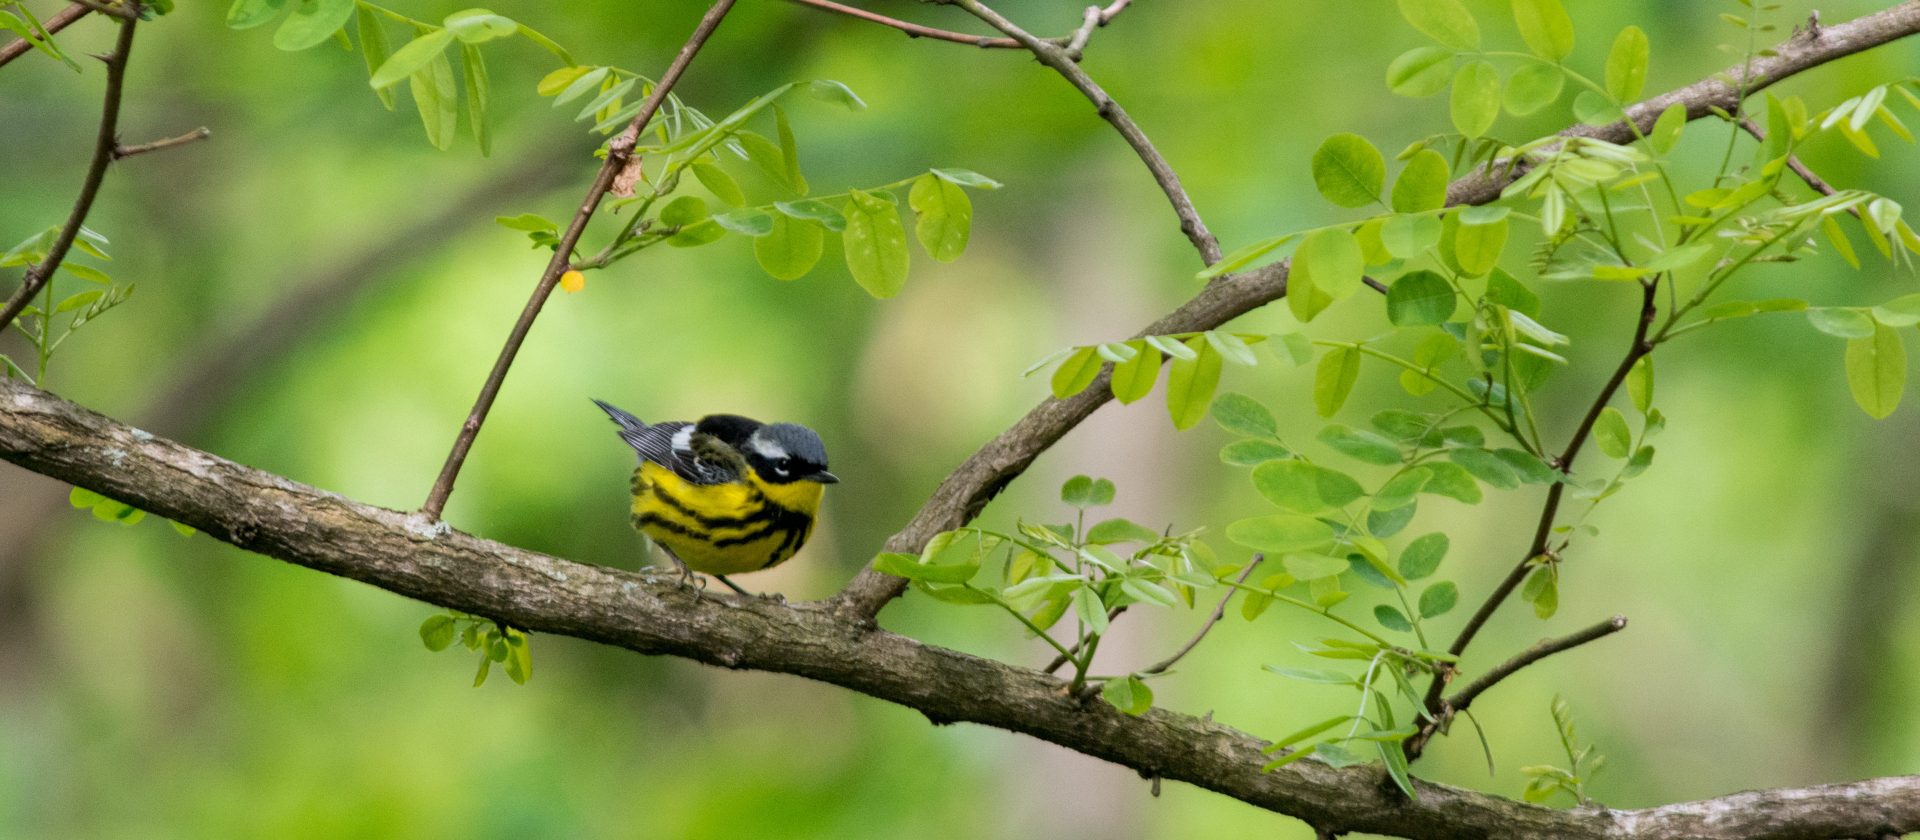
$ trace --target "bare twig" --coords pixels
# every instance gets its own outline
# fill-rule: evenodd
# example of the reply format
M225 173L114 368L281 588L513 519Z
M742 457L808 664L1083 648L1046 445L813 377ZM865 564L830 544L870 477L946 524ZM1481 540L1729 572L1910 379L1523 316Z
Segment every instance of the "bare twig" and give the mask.
M1105 26L1116 16L1130 5L1131 0L1116 0L1105 7L1089 6L1084 10L1082 25L1068 37L1065 46L1068 55L1076 62L1080 61L1094 29Z
M572 252L598 205L629 161L639 134L736 1L715 0L629 125L608 144L608 154L594 181L560 240L532 295L512 329L471 410L421 510L430 519L439 520L459 472L517 354L540 311L572 259Z
M935 534L964 525L1036 458L1110 399L1110 371L1104 370L1086 390L1064 400L1047 399L963 461L943 481L906 527L889 539L884 550L918 553ZM1767 55L1704 80L1645 100L1626 110L1645 132L1668 105L1683 104L1689 120L1711 115L1714 108L1732 110L1741 92L1721 79L1734 75L1748 79L1743 88L1749 93L1815 67L1920 32L1920 0L1911 1L1840 24L1823 27L1817 36L1797 36L1770 49ZM1178 309L1135 334L1139 336L1210 329L1286 295L1288 263L1282 262L1216 278ZM835 604L852 617L871 620L885 605L905 591L906 580L872 570L870 564L834 598ZM1448 184L1449 206L1491 203L1518 173L1504 169L1471 173ZM1635 138L1624 122L1610 126L1576 126L1560 132L1567 136L1590 136L1623 144Z
M925 38L969 45L984 48L1019 49L1024 48L1019 42L1011 38L972 35L916 24L830 0L789 0L807 7L840 14L899 30L912 38Z
M73 3L42 22L46 36L50 37L83 17L93 10L81 3ZM32 43L24 37L0 47L0 68L33 48Z
M78 4L86 7L95 12L117 18L126 21L138 21L139 13L138 9L130 4L123 4L108 2L101 0L73 0Z
M1075 660L1084 650L1086 646L1093 637L1089 636L1076 642L1068 647L1066 652L1058 654L1046 665L1040 669L1044 673L1052 674L1056 672L1067 663ZM1128 605L1119 605L1108 610L1107 616L1110 623L1128 610Z
M1826 181L1808 167L1796 155L1788 155L1786 165L1811 188L1820 193L1827 196L1835 195L1837 191ZM1761 143L1766 143L1767 136L1762 128L1751 118L1740 117L1739 126ZM1849 207L1846 211L1857 218L1861 218L1861 211L1856 207Z
M920 711L935 720L972 722L1019 732L1155 776L1188 783L1326 828L1416 838L1557 838L1561 840L1714 840L1867 836L1920 830L1920 776L1892 777L1854 783L1748 793L1637 810L1551 809L1419 780L1414 799L1384 793L1378 766L1333 767L1314 761L1299 761L1278 772L1261 772L1264 742L1219 723L1156 707L1140 717L1063 695L1060 679L858 626L818 606L693 595L669 582L649 582L636 573L567 561L428 525L420 517L374 507L130 428L19 382L0 380L0 458L186 524L247 550L362 582L428 603L485 616L528 630L576 637L655 655L669 655L729 668L787 673L843 687Z
M1170 656L1138 672L1142 674L1155 674L1164 673L1195 648L1222 619L1229 602L1238 591L1238 587L1230 587L1217 604L1208 619L1184 645ZM1244 583L1264 559L1264 554L1255 554L1236 578L1236 583Z
M1617 616L1567 636L1542 640L1488 671L1459 691L1447 698L1437 714L1422 723L1417 733L1405 742L1404 749L1411 756L1417 757L1433 734L1444 727L1454 714L1466 711L1478 696L1521 669L1545 658L1608 636L1625 628L1628 622L1625 616Z
M203 126L188 133L143 144L129 146L125 145L116 146L113 155L116 160L183 145L205 139L211 136L210 129Z
M958 6L1021 43L1042 63L1056 71L1093 103L1099 115L1115 127L1146 165L1172 205L1180 222L1180 227L1208 266L1218 262L1221 256L1220 246L1199 215L1175 172L1125 110L1080 67L1066 49L1058 44L1037 38L977 0L939 0Z
M122 20L114 50L104 58L107 74L101 117L88 170L72 210L44 259L27 269L21 287L0 310L0 333L8 326L50 280L65 258L83 226L100 189L117 144L116 136L125 74L136 25L136 20Z

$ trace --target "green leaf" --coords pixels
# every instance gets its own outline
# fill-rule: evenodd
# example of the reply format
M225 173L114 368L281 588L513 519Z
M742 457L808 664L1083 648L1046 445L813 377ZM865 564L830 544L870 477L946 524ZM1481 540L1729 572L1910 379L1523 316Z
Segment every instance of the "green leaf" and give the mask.
M436 29L414 39L396 51L372 75L368 83L375 89L385 88L411 78L438 58L443 58L444 51L454 40L454 34L445 29ZM601 68L596 72L604 77L606 68Z
M1318 554L1295 553L1282 556L1282 564L1287 572L1298 580L1309 581L1336 576L1347 571L1350 566L1344 558Z
M1454 79L1450 103L1450 114L1454 127L1469 139L1476 139L1484 135L1494 124L1502 106L1500 77L1493 65L1485 60L1475 60L1461 67Z
M923 248L937 261L950 262L958 258L964 250L969 238L972 210L970 200L961 187L931 174L924 174L915 180L909 193L909 206L917 213L916 235Z
M1476 51L1480 46L1480 33L1476 23L1466 7L1456 0L1398 0L1398 6L1402 15L1415 29L1442 44L1459 50Z
M1362 496L1364 491L1357 481L1343 473L1297 460L1276 460L1261 464L1253 470L1251 477L1255 487L1263 496L1276 505L1302 514L1312 514L1343 507Z
M1873 317L1879 323L1896 328L1912 326L1920 323L1920 294L1909 294L1870 309Z
M1445 205L1446 189L1450 175L1448 164L1444 156L1431 149L1423 149L1409 160L1394 182L1391 198L1392 209L1401 213L1412 213L1438 209Z
M1245 341L1233 333L1216 330L1209 330L1202 333L1208 344L1226 360L1245 366L1254 366L1258 364L1258 359L1251 348Z
M1137 351L1133 357L1123 362L1115 364L1110 382L1110 388L1115 397L1124 404L1130 404L1146 396L1157 380L1163 357L1158 349L1148 346L1144 341L1127 341L1127 346Z
M1258 439L1247 439L1232 442L1223 447L1220 452L1220 457L1223 463L1238 466L1253 466L1274 460L1289 458L1293 454L1285 446L1275 441Z
M1446 88L1452 76L1452 62L1456 52L1443 47L1423 46L1408 51L1395 58L1388 66L1386 82L1395 95L1417 98L1431 96Z
M1403 735L1390 739L1383 739L1376 741L1375 746L1389 777L1409 800L1418 801L1418 793L1413 784L1407 757L1399 743L1407 736Z
M1609 95L1618 103L1631 103L1639 98L1644 89L1647 74L1649 57L1649 45L1647 35L1638 26L1628 26L1619 33L1612 46L1605 64L1605 86Z
M1610 406L1602 410L1594 425L1593 434L1596 444L1603 453L1612 458L1625 458L1630 454L1632 445L1631 431L1623 414Z
M1065 399L1086 389L1101 370L1102 363L1093 346L1078 348L1063 361L1056 370L1051 380L1052 393L1056 399Z
M1844 339L1863 339L1873 337L1875 330L1874 320L1865 312L1859 309L1841 308L1811 308L1805 311L1809 322L1818 331Z
M1450 540L1447 534L1436 532L1415 539L1404 549L1398 562L1398 568L1401 575L1410 581L1426 577L1434 573L1444 558L1450 547Z
M510 37L520 30L519 24L512 20L484 9L467 9L447 15L442 22L444 26L463 42L469 44L478 44L499 38Z
M1565 73L1559 66L1539 64L1526 64L1515 70L1507 80L1503 94L1505 109L1516 116L1524 116L1537 112L1558 100L1564 88Z
M1313 392L1313 398L1317 413L1323 417L1331 417L1343 406L1357 380L1360 363L1360 353L1356 348L1343 346L1333 348L1322 358L1316 368Z
M1295 252L1289 276L1288 301L1292 313L1303 322L1309 321L1333 302L1349 296L1360 287L1364 265L1364 257L1354 236L1346 230L1335 228L1319 231L1307 237Z
M1362 462L1379 465L1397 465L1404 459L1397 444L1381 435L1363 430L1355 430L1340 424L1332 424L1322 429L1317 438L1335 450Z
M1486 297L1488 301L1531 317L1538 317L1540 310L1540 300L1538 296L1503 269L1494 268L1489 275Z
M441 150L450 148L457 130L458 118L458 90L451 64L444 52L434 54L424 68L409 76L410 89L423 123L429 143Z
M1338 206L1352 208L1366 206L1379 200L1384 183L1385 163L1381 153L1366 139L1356 134L1342 133L1327 138L1312 157L1312 175L1317 188L1323 197Z
M753 240L753 258L767 274L776 280L798 280L820 263L820 255L826 254L826 231L812 222L776 214L773 227L767 235Z
M77 486L71 489L69 496L70 505L77 509L90 509L103 502L110 501L105 496Z
M1193 359L1174 359L1169 366L1167 393L1167 403L1171 419L1176 428L1182 430L1190 428L1206 416L1220 378L1222 358L1202 337L1196 336L1186 341L1185 346L1196 354Z
M1494 270L1503 252L1509 234L1509 221L1505 217L1485 224L1469 224L1462 218L1452 229L1452 249L1455 263L1462 273L1468 276L1483 276Z
M1443 239L1444 228L1442 222L1433 216L1422 214L1416 215L1405 214L1389 217L1376 227L1380 243L1392 258L1405 259L1417 259L1439 243ZM1372 254L1365 257L1370 263L1376 261Z
M1519 480L1510 466L1506 462L1487 450L1470 448L1450 449L1447 454L1450 460L1459 465L1476 478L1490 486L1502 489L1512 489L1519 486Z
M385 28L378 15L369 11L361 11L356 14L356 29L361 49L370 78L391 55L391 49ZM376 95L387 110L395 109L395 98L391 87L376 88Z
M1416 496L1431 477L1431 471L1424 467L1412 467L1394 477L1375 492L1371 505L1372 511L1384 511L1396 509L1413 504Z
M1629 371L1626 384L1631 399L1636 408L1644 415L1651 409L1655 383L1652 357L1648 355L1640 358ZM1916 323L1920 323L1920 317L1916 317Z
M717 214L712 217L713 221L722 228L728 231L752 237L760 237L770 235L774 224L774 215L752 208L745 208Z
M1418 610L1422 618L1433 618L1444 614L1452 609L1457 603L1458 593L1456 585L1450 581L1443 581L1432 585L1422 592L1418 601Z
M1677 144L1687 121L1687 109L1684 103L1675 102L1662 111L1647 136L1649 146L1657 154L1664 155L1671 151Z
M504 665L507 674L514 683L523 685L531 679L532 668L529 647L525 636L517 632L510 631L505 640L508 652Z
M963 187L984 190L995 190L1001 188L1003 184L991 178L970 170L953 168L931 168L930 172L943 179Z
M1212 412L1215 421L1226 431L1251 437L1272 437L1278 434L1277 422L1265 405L1250 397L1237 393L1227 393L1219 396L1213 403Z
M354 12L355 0L292 0L291 12L276 31L272 40L275 47L287 51L301 51L322 43L342 29Z
M807 89L809 95L819 100L842 105L849 111L858 112L867 109L867 104L845 84L835 80L825 79L817 79L809 82Z
M691 163L690 168L696 179L724 204L737 207L743 206L747 199L737 181L715 162L708 157Z
M1468 504L1477 504L1483 499L1482 492L1472 475L1456 463L1435 461L1424 465L1434 473L1422 490L1423 493L1445 496Z
M1072 606L1076 615L1086 626L1088 632L1094 635L1100 635L1106 632L1109 622L1105 607L1099 595L1094 589L1082 587L1073 591L1072 598Z
M812 199L799 199L792 201L774 202L775 209L784 214L794 218L817 222L830 231L839 232L845 229L848 217L839 209L820 201Z
M1876 323L1871 337L1849 340L1845 355L1845 365L1848 384L1857 404L1872 417L1879 419L1890 415L1901 400L1906 376L1906 357L1902 341L1896 329Z
M1401 276L1390 288L1386 300L1388 318L1394 325L1404 327L1435 325L1448 321L1455 310L1457 301L1453 287L1437 272L1420 270Z
M546 97L559 95L584 75L597 69L590 66L567 66L550 72L537 83L536 91L539 96Z
M456 633L454 617L446 614L437 614L427 618L419 627L419 634L425 647L431 651L441 651L451 645Z
M1557 62L1571 54L1575 41L1573 25L1560 0L1513 0L1512 7L1517 25L1524 41L1536 55Z
M1102 521L1088 528L1084 538L1088 544L1108 544L1126 542L1137 542L1151 545L1161 539L1159 532L1123 518L1115 518Z
M1238 271L1260 259L1260 258L1297 238L1299 234L1286 234L1259 241L1228 253L1219 261L1196 273L1195 279L1203 281Z
M942 563L938 564L923 562L922 556L903 553L888 552L876 556L872 566L879 571L916 581L944 584L958 584L968 582L977 574L981 567L979 562Z
M1129 675L1123 678L1107 680L1102 686L1101 695L1108 702L1123 713L1134 716L1142 715L1152 707L1153 696L1149 687L1135 676Z
M687 195L677 198L668 203L657 215L661 224L674 227L686 227L707 219L710 214L705 201L699 197Z
M897 295L905 283L909 262L905 231L894 203L890 200L859 190L851 190L845 212L847 226L843 236L844 253L849 270L858 284L874 297L884 299Z
M489 78L480 50L470 43L462 43L462 65L470 129L483 156L489 156L491 145L487 113L489 94Z
M783 110L777 105L772 105L784 172L786 173L785 184L795 195L805 195L809 190L798 159L797 141Z
M229 7L226 17L226 24L230 29L241 30L256 27L269 22L278 16L284 8L287 0L236 0Z
M1375 606L1373 612L1377 621L1385 628L1400 632L1412 632L1413 626L1409 619L1398 609L1389 605L1382 604Z
M1291 553L1315 551L1331 546L1333 538L1332 528L1326 523L1312 517L1290 514L1276 514L1245 519L1231 523L1226 530L1227 539L1239 545L1278 556Z

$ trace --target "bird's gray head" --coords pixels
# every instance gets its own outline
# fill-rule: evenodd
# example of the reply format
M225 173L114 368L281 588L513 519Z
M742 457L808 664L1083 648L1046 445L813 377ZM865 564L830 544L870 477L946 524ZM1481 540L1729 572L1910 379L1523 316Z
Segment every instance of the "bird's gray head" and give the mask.
M822 483L835 483L839 479L827 470L828 461L823 442L817 433L807 427L791 423L778 423L761 426L750 435L742 449L749 463L764 481L778 484L806 480Z

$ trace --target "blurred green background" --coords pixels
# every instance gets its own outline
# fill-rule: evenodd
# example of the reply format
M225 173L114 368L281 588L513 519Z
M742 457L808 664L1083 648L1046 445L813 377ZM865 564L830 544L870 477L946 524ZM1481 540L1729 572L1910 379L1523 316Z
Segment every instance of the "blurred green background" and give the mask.
M414 630L428 606L148 524L109 527L66 508L64 485L0 465L0 836L1176 837L1243 831L1309 838L1302 824L1176 783L1154 799L1136 774L1024 738L971 726L933 727L913 712L793 677L723 672L549 637L535 638L535 680L470 688L471 658L422 650ZM1008 185L976 196L974 241L955 265L917 259L903 295L872 301L832 258L800 282L768 280L738 237L698 250L654 249L551 301L512 373L447 511L457 528L577 560L633 568L644 563L623 511L630 456L588 397L607 398L651 420L729 411L808 423L823 432L839 475L819 532L798 561L743 582L799 599L830 595L912 511L951 466L1045 395L1021 369L1057 347L1125 336L1192 293L1196 261L1158 190L1123 143L1063 81L1021 54L925 41L772 0L744 0L678 90L694 105L719 113L782 81L824 77L846 81L873 106L859 115L800 99L790 107L816 193L890 181L931 166L971 167ZM178 12L141 28L122 131L130 143L209 125L211 141L116 164L90 225L113 239L114 273L140 292L61 351L49 387L131 424L376 505L416 508L544 258L491 218L533 211L565 219L592 174L591 139L531 90L555 62L523 41L489 46L498 123L493 155L429 149L410 105L380 109L358 58L331 46L282 54L265 31L227 31L223 3L182 0ZM1475 705L1497 759L1492 777L1465 726L1430 750L1418 775L1517 797L1523 765L1561 761L1546 707L1561 692L1611 765L1590 790L1615 808L1920 769L1920 628L1913 406L1876 425L1850 403L1837 340L1777 315L1709 331L1662 350L1658 399L1671 420L1656 468L1603 508L1565 569L1560 615L1544 624L1515 602L1498 616L1466 665L1483 668L1526 643L1624 612L1628 632L1530 669ZM1143 0L1095 38L1085 64L1153 136L1226 246L1349 216L1316 197L1305 162L1324 135L1356 130L1389 151L1448 128L1444 101L1393 98L1381 81L1388 60L1421 41L1386 1ZM1058 517L1057 484L1082 471L1119 482L1118 513L1152 525L1216 528L1265 508L1240 469L1219 464L1217 428L1174 433L1157 398L1101 409L989 509L988 521ZM31 54L0 71L0 239L10 243L63 218L86 161L101 80ZM1348 693L1274 678L1260 664L1307 664L1288 642L1323 629L1278 607L1253 624L1231 619L1157 691L1159 703L1271 737L1346 708ZM1594 75L1617 28L1637 22L1653 41L1652 91L1690 82L1730 63L1727 3L1574 3L1579 66ZM500 0L494 10L542 28L587 61L658 72L705 5L677 0L567 6ZM1628 336L1631 295L1616 285L1544 285L1547 323L1572 334L1578 364L1541 393L1553 439L1562 439ZM1524 549L1539 502L1537 488L1494 494L1478 507L1432 501L1408 534L1445 528L1455 539L1445 573L1476 603ZM1002 617L908 598L883 623L926 640L1033 665L1047 657ZM1825 258L1754 273L1755 295L1870 304L1911 290L1912 280L1874 261L1859 273ZM1806 157L1831 180L1917 204L1914 147L1891 143L1879 162L1823 140ZM1784 84L1817 109L1913 71L1920 41L1845 60ZM1102 671L1161 658L1202 616L1135 611L1101 650ZM1272 362L1224 382L1274 405L1297 439L1313 433L1307 373ZM1043 34L1070 30L1082 5L1062 0L1005 0L1002 11ZM1312 327L1316 335L1365 336L1385 327L1377 307L1345 306ZM1371 368L1342 419L1409 401ZM1726 128L1697 122L1679 154L1697 168L1716 164ZM1491 40L1518 48L1504 1L1470 0ZM964 14L899 0L867 7L964 30ZM1518 141L1566 124L1566 103L1495 131ZM71 52L105 50L110 27L90 18L60 36ZM397 8L429 20L462 7L449 0L412 0ZM1846 0L1819 6L1830 23L1883 5ZM1244 317L1250 332L1287 328L1284 310Z

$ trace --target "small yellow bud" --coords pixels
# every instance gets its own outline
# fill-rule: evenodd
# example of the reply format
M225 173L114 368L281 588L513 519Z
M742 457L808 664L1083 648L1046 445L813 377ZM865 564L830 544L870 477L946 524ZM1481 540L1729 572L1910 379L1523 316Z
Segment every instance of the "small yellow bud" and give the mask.
M567 293L576 293L582 290L585 284L583 272L576 270L568 270L560 277L559 284Z

